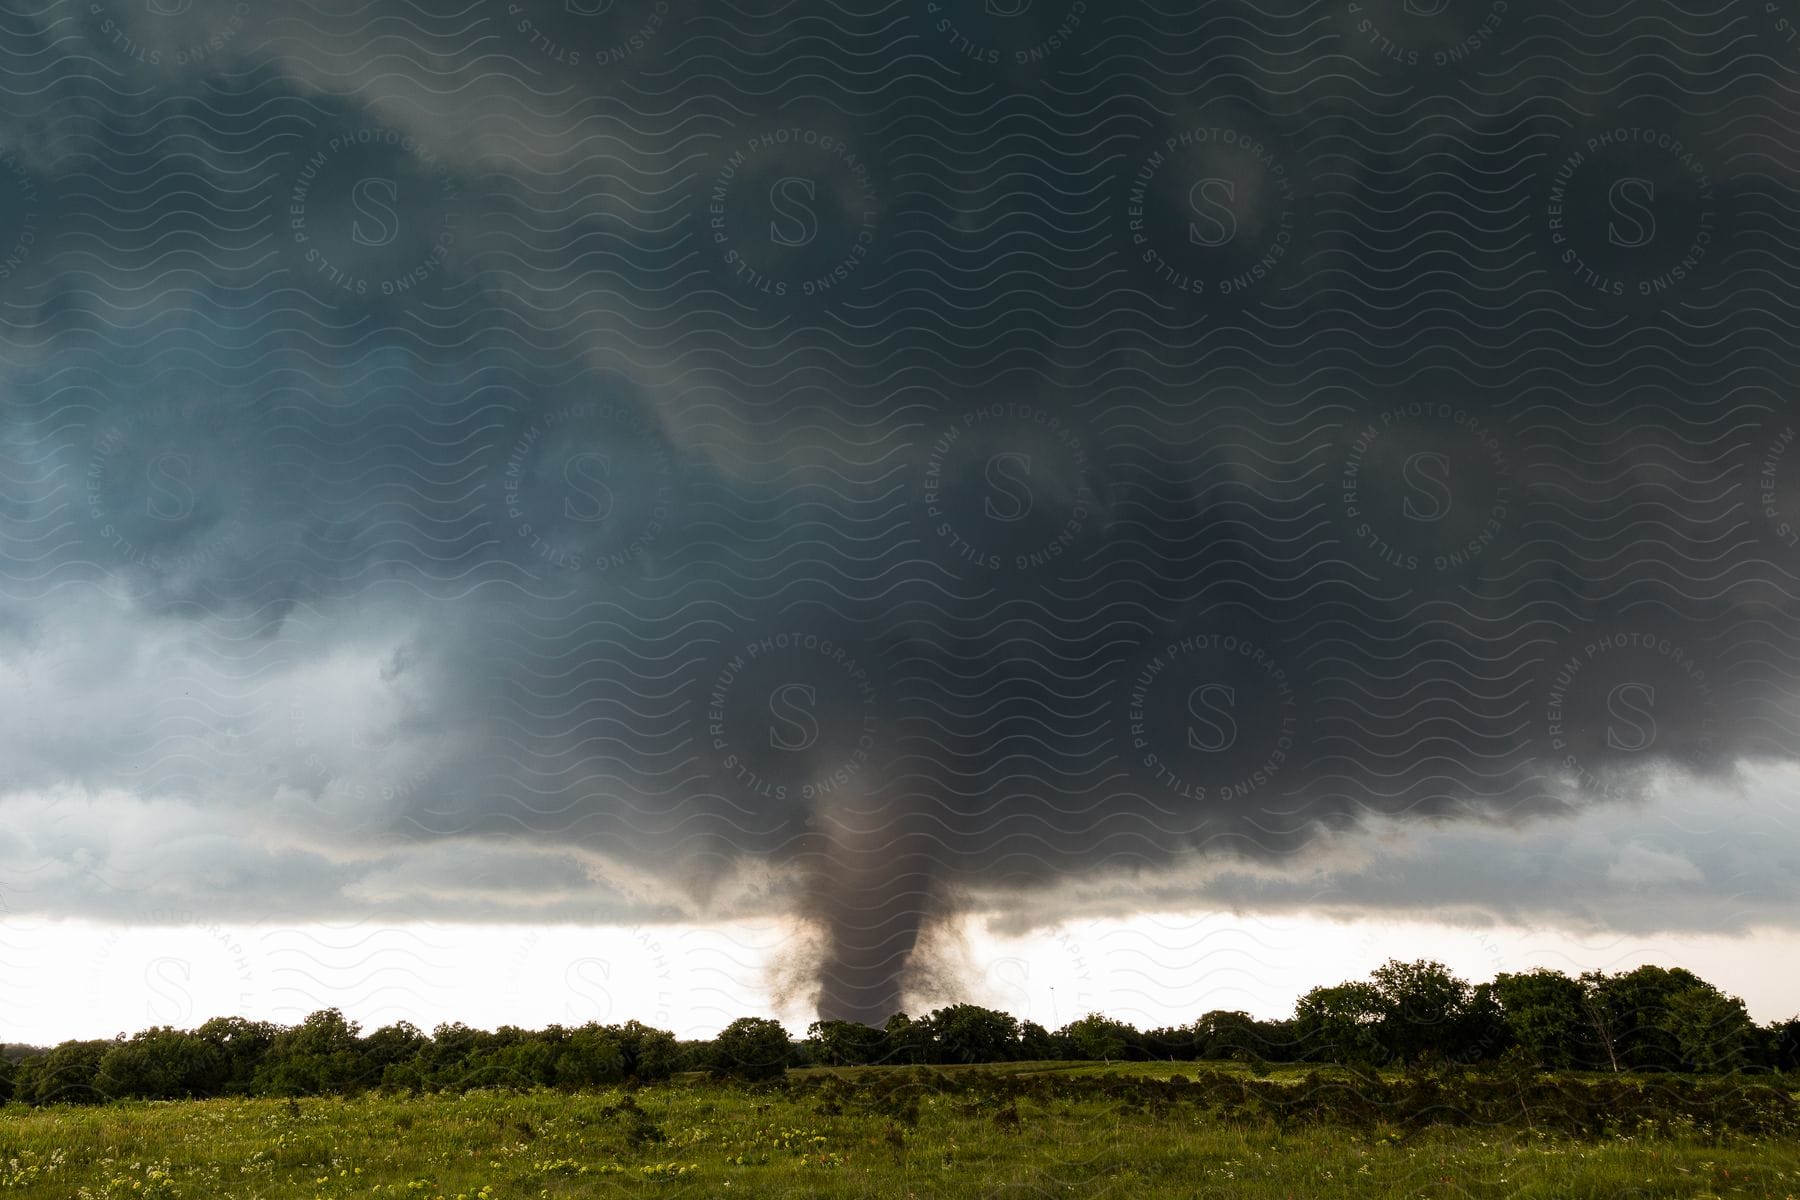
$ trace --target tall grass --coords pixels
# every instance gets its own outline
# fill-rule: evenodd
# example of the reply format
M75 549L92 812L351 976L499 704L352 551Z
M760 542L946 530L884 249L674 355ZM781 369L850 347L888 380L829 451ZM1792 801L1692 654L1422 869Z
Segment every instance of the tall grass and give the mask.
M1340 1078L1326 1094L1303 1075L1261 1080L1239 1071L1208 1083L1188 1064L1186 1081L1160 1081L1116 1068L1032 1073L847 1070L811 1073L759 1088L687 1078L637 1089L574 1095L544 1091L343 1098L130 1102L98 1107L7 1108L0 1116L0 1197L273 1200L290 1197L410 1197L476 1200L610 1196L769 1197L1225 1197L1321 1200L1334 1197L1506 1197L1510 1200L1645 1197L1800 1197L1800 1140L1689 1123L1654 1132L1624 1128L1576 1138L1539 1122L1471 1123L1448 1096L1441 1123L1374 1102L1375 1083L1360 1100L1279 1117L1219 1104L1214 1088L1271 1086L1314 1099L1355 1096ZM1549 1078L1550 1086L1586 1087L1583 1081Z

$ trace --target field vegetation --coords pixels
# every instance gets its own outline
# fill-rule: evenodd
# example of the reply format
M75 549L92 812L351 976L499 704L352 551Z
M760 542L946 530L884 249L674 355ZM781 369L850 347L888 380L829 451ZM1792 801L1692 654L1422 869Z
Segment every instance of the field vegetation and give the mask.
M0 1123L0 1195L22 1198L252 1200L385 1197L479 1200L607 1196L936 1198L1008 1196L1320 1198L1792 1198L1800 1196L1800 1099L1775 1079L1356 1069L1140 1064L1035 1063L1001 1067L806 1068L760 1084L687 1075L650 1085L583 1092L497 1089L294 1099L250 1098L11 1108Z
M980 1006L959 1004L873 1026L817 1021L799 1041L770 1019L741 1018L712 1040L688 1041L635 1022L538 1030L390 1025L367 1032L330 1009L289 1027L235 1018L42 1048L7 1045L0 1073L0 1196L124 1200L412 1197L441 1200L663 1195L705 1197L1265 1197L1776 1198L1800 1200L1800 1021L1756 1026L1739 1002L1687 972L1648 967L1612 976L1534 972L1470 986L1433 962L1387 963L1367 980L1314 989L1281 1021L1213 1011L1182 1027L1142 1030L1096 1013L1051 1031Z

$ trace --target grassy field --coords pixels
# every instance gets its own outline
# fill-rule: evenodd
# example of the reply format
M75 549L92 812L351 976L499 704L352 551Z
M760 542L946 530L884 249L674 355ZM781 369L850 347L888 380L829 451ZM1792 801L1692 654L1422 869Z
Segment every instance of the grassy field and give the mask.
M296 1197L411 1197L472 1200L609 1196L933 1198L1008 1196L1227 1197L1320 1200L1335 1197L1534 1198L1719 1197L1800 1198L1800 1142L1791 1136L1709 1136L1705 1131L1572 1137L1520 1126L1306 1122L1231 1119L1160 1081L1195 1069L1192 1064L1046 1065L1054 1070L1009 1067L1007 1076L875 1068L795 1072L786 1083L756 1087L686 1079L630 1091L576 1095L487 1091L411 1098L192 1101L35 1109L12 1106L0 1113L0 1196L254 1200Z

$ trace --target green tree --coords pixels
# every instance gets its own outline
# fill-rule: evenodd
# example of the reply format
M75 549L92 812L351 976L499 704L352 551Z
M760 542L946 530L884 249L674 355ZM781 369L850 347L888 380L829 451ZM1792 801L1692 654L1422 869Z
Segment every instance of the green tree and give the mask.
M884 1032L856 1021L840 1020L818 1020L808 1027L809 1050L818 1064L837 1066L863 1065L882 1061L886 1055L886 1039Z
M1376 989L1368 983L1347 982L1333 987L1316 987L1301 997L1296 1005L1295 1030L1305 1056L1308 1060L1343 1063L1374 1063L1382 1060L1385 1052L1379 1034L1385 1011Z
M401 1021L380 1028L362 1038L359 1050L360 1064L359 1073L364 1081L389 1089L403 1088L415 1092L422 1089L425 1080L419 1057L428 1043L428 1037L411 1022Z
M292 1096L344 1093L359 1084L359 1027L334 1008L312 1013L298 1025L278 1032L256 1073L255 1086L263 1094Z
M884 1036L890 1062L901 1064L914 1065L926 1062L929 1056L931 1031L928 1023L915 1020L904 1013L897 1013L888 1018L883 1029Z
M51 1049L42 1060L29 1060L38 1064L34 1073L32 1093L28 1099L37 1104L64 1103L99 1103L107 1098L99 1082L99 1069L102 1058L117 1042L105 1039L66 1041Z
M1257 1023L1248 1013L1238 1010L1214 1010L1202 1015L1189 1028L1193 1046L1192 1057L1196 1059L1229 1059L1238 1054L1261 1054L1266 1048L1258 1034Z
M1783 1072L1800 1071L1800 1015L1773 1023L1765 1031L1768 1062L1773 1069Z
M1685 1069L1707 1073L1729 1073L1743 1070L1757 1063L1760 1034L1741 999L1725 995L1712 985L1703 984L1673 993L1668 999L1662 1022L1663 1027L1674 1039Z
M557 1084L565 1088L593 1088L621 1082L627 1077L625 1052L614 1032L609 1028L590 1022L570 1032L560 1042L553 1072Z
M196 1034L163 1026L135 1033L130 1039L116 1042L100 1059L97 1074L98 1085L108 1098L167 1099L192 1098L217 1094L222 1082L220 1054L216 1047Z
M626 1077L646 1081L666 1079L673 1073L678 1055L678 1045L672 1033L651 1027L632 1019L621 1026L608 1027L621 1048Z
M727 1025L715 1042L716 1063L715 1070L725 1076L754 1081L776 1078L785 1075L791 1050L788 1034L780 1023L766 1018L740 1018Z
M1620 1021L1614 1010L1614 1004L1609 977L1603 972L1595 970L1582 973L1579 977L1582 1007L1596 1052L1594 1067L1602 1063L1616 1073L1622 1070L1619 1054Z
M1409 962L1390 960L1372 972L1371 981L1379 1014L1376 1037L1389 1059L1411 1063L1422 1055L1435 1054L1448 1058L1461 1056L1467 1028L1466 1014L1473 994L1469 984L1454 975L1441 963L1425 960Z
M209 1089L209 1094L219 1095L249 1094L256 1072L280 1029L272 1022L248 1020L240 1017L212 1018L201 1025L194 1033L216 1050L218 1077Z
M1132 1026L1097 1013L1092 1013L1067 1025L1063 1032L1078 1057L1085 1060L1099 1059L1108 1062L1115 1058L1122 1057L1138 1033Z
M1675 1025L1680 1021L1670 1014L1674 996L1692 989L1711 989L1711 985L1685 969L1645 966L1610 976L1594 970L1579 977L1584 990L1583 1001L1603 1064L1614 1070L1669 1071L1689 1069Z
M1514 1043L1493 983L1481 983L1473 987L1459 1017L1458 1034L1449 1045L1450 1056L1460 1062L1494 1061L1511 1049Z
M18 1061L14 1066L13 1083L13 1098L23 1103L32 1104L38 1103L38 1092L48 1057L47 1053L29 1056Z
M1538 968L1524 973L1501 973L1492 985L1511 1039L1535 1066L1554 1069L1584 1066L1593 1063L1598 1046L1592 1021L1586 1009L1582 983L1550 968Z
M971 1004L957 1004L932 1012L926 1020L929 1024L935 1060L952 1063L990 1063L1016 1060L1018 1053L1018 1023L1012 1015Z
M1056 1038L1042 1026L1032 1021L1025 1021L1020 1024L1019 1035L1019 1056L1022 1061L1041 1061L1054 1059L1058 1056L1059 1044Z
M514 1026L502 1026L476 1055L471 1073L473 1085L527 1089L533 1087L550 1085L556 1081L557 1048L545 1036Z

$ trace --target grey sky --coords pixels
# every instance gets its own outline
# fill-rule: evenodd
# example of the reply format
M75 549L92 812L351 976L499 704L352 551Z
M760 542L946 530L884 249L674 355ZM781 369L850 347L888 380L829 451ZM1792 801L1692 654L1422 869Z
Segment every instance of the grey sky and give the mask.
M763 11L662 0L483 5L440 15L404 5L81 2L0 13L0 501L4 786L0 881L10 911L134 922L153 909L331 919L419 910L458 920L700 921L745 911L801 917L821 932L805 964L824 1012L879 1017L905 994L935 924L975 908L1014 923L1178 901L1387 913L1455 909L1638 931L1792 923L1795 829L1783 798L1795 752L1796 550L1800 509L1786 262L1796 242L1782 82L1797 66L1761 3L1700 15L1634 6L1630 20L1540 4L1196 7L789 5Z

